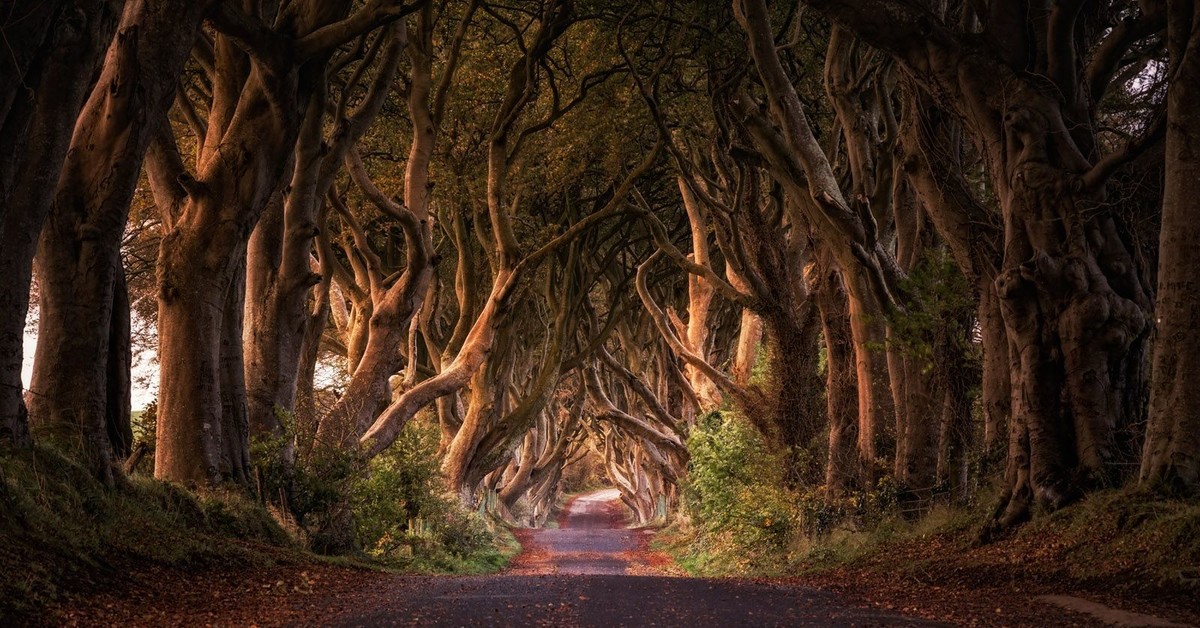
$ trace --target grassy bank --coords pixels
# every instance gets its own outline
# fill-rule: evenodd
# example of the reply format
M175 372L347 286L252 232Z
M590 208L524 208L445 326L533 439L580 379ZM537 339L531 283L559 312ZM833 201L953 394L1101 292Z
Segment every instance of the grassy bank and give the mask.
M137 474L110 490L98 482L80 465L50 448L0 452L0 618L28 617L51 605L119 586L135 573L160 572L165 578L192 579L199 573L235 574L240 571L329 563L410 573L487 573L501 569L520 549L510 531L475 514L447 508L441 515L454 520L431 522L418 532L389 540L372 536L378 542L354 557L330 558L310 553L294 533L283 529L269 511L244 493L232 491L193 492ZM393 512L381 504L397 498L381 491L373 502L359 495L363 526L374 523L382 529L363 529L362 534L395 535L408 521L382 528L382 521Z
M1078 595L1113 605L1191 621L1200 616L1200 502L1168 500L1135 492L1114 490L1095 493L1079 503L1054 513L1045 513L988 544L979 543L979 532L990 513L988 495L972 507L936 506L917 519L887 514L868 526L845 521L822 535L803 534L804 521L797 521L792 528L799 531L774 549L740 547L726 539L707 537L693 521L678 521L660 535L657 544L691 574L710 576L765 576L796 580L833 589L887 608L907 608L912 612L928 611L930 617L945 617L949 607L967 600L980 607L972 619L1003 610L1008 622L1024 623L1009 612L1020 612L1032 596L1054 593Z
M308 558L262 507L244 496L227 492L191 493L169 484L134 476L115 489L106 489L82 467L54 450L40 448L18 451L0 451L0 616L28 613L62 598L65 594L95 590L121 578L124 571L141 564L184 569L205 569L231 564L260 566L280 561L300 561Z

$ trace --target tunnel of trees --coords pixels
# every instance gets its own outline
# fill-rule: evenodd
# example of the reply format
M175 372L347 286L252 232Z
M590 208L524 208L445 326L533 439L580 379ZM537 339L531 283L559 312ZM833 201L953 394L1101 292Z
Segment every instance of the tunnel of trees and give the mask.
M232 486L286 511L299 509L302 478L337 461L350 474L370 467L414 421L436 426L439 476L462 503L531 525L546 520L573 466L594 465L642 522L678 508L695 430L726 415L745 422L784 466L781 484L834 500L887 485L912 507L966 500L985 486L999 487L986 534L999 533L1104 488L1135 486L1170 496L1197 496L1200 481L1200 165L1200 3L1193 0L731 0L7 0L0 15L0 439L4 456L43 445L63 451L115 491L137 472L195 490ZM133 365L152 355L157 396L150 412L132 413ZM321 524L332 537L354 517L325 514ZM31 375L22 372L36 330Z

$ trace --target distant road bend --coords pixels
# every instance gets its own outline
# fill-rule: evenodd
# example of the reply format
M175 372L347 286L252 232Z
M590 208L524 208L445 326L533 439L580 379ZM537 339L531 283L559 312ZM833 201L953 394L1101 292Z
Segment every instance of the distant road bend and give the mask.
M557 528L523 531L524 550L508 571L497 575L469 577L395 577L376 598L379 603L344 611L339 616L314 619L314 625L359 626L930 626L938 624L858 606L836 594L815 589L735 580L660 576L642 559L646 532L628 529L616 489L583 494L571 501Z

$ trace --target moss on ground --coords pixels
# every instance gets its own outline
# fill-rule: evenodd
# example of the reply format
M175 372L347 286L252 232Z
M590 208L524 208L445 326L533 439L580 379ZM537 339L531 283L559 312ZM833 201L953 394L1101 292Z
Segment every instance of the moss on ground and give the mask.
M695 575L807 576L847 569L911 576L931 584L981 586L996 581L1062 584L1085 590L1143 592L1200 591L1200 501L1171 500L1130 490L1099 491L1077 504L1053 513L1042 513L1030 522L987 544L979 543L979 533L991 512L992 496L984 495L971 507L936 506L917 519L890 515L865 528L846 522L819 536L797 536L771 560L748 566L725 555L721 547L735 547L710 540L698 544L694 525L678 521L660 534L655 546L671 555L681 567Z
M305 556L265 509L245 496L220 490L198 495L166 483L134 476L112 490L100 484L85 468L52 449L0 450L0 616L30 612L62 598L67 593L91 590L119 578L128 565L144 563L180 568L204 568L231 564L266 566L280 560L298 560Z

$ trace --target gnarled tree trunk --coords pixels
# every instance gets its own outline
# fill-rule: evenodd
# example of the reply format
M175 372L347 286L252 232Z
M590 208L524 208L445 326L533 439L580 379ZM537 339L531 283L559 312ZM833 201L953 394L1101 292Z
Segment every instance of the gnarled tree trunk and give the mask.
M22 372L24 334L29 304L33 260L43 223L47 216L77 118L92 85L92 79L115 30L122 3L118 0L98 0L69 3L62 0L20 0L6 4L0 30L7 50L0 60L0 243L0 372L0 439L23 447L31 442L23 391Z
M124 284L116 276L121 266L120 247L129 207L147 146L174 97L175 79L183 67L208 2L156 2L147 0L127 3L98 82L81 113L59 183L53 209L42 236L38 254L38 268L42 293L41 327L32 390L31 422L48 432L58 434L79 447L100 477L111 481L113 470L107 429L110 405L124 404L126 390L109 390L108 371L115 291Z

